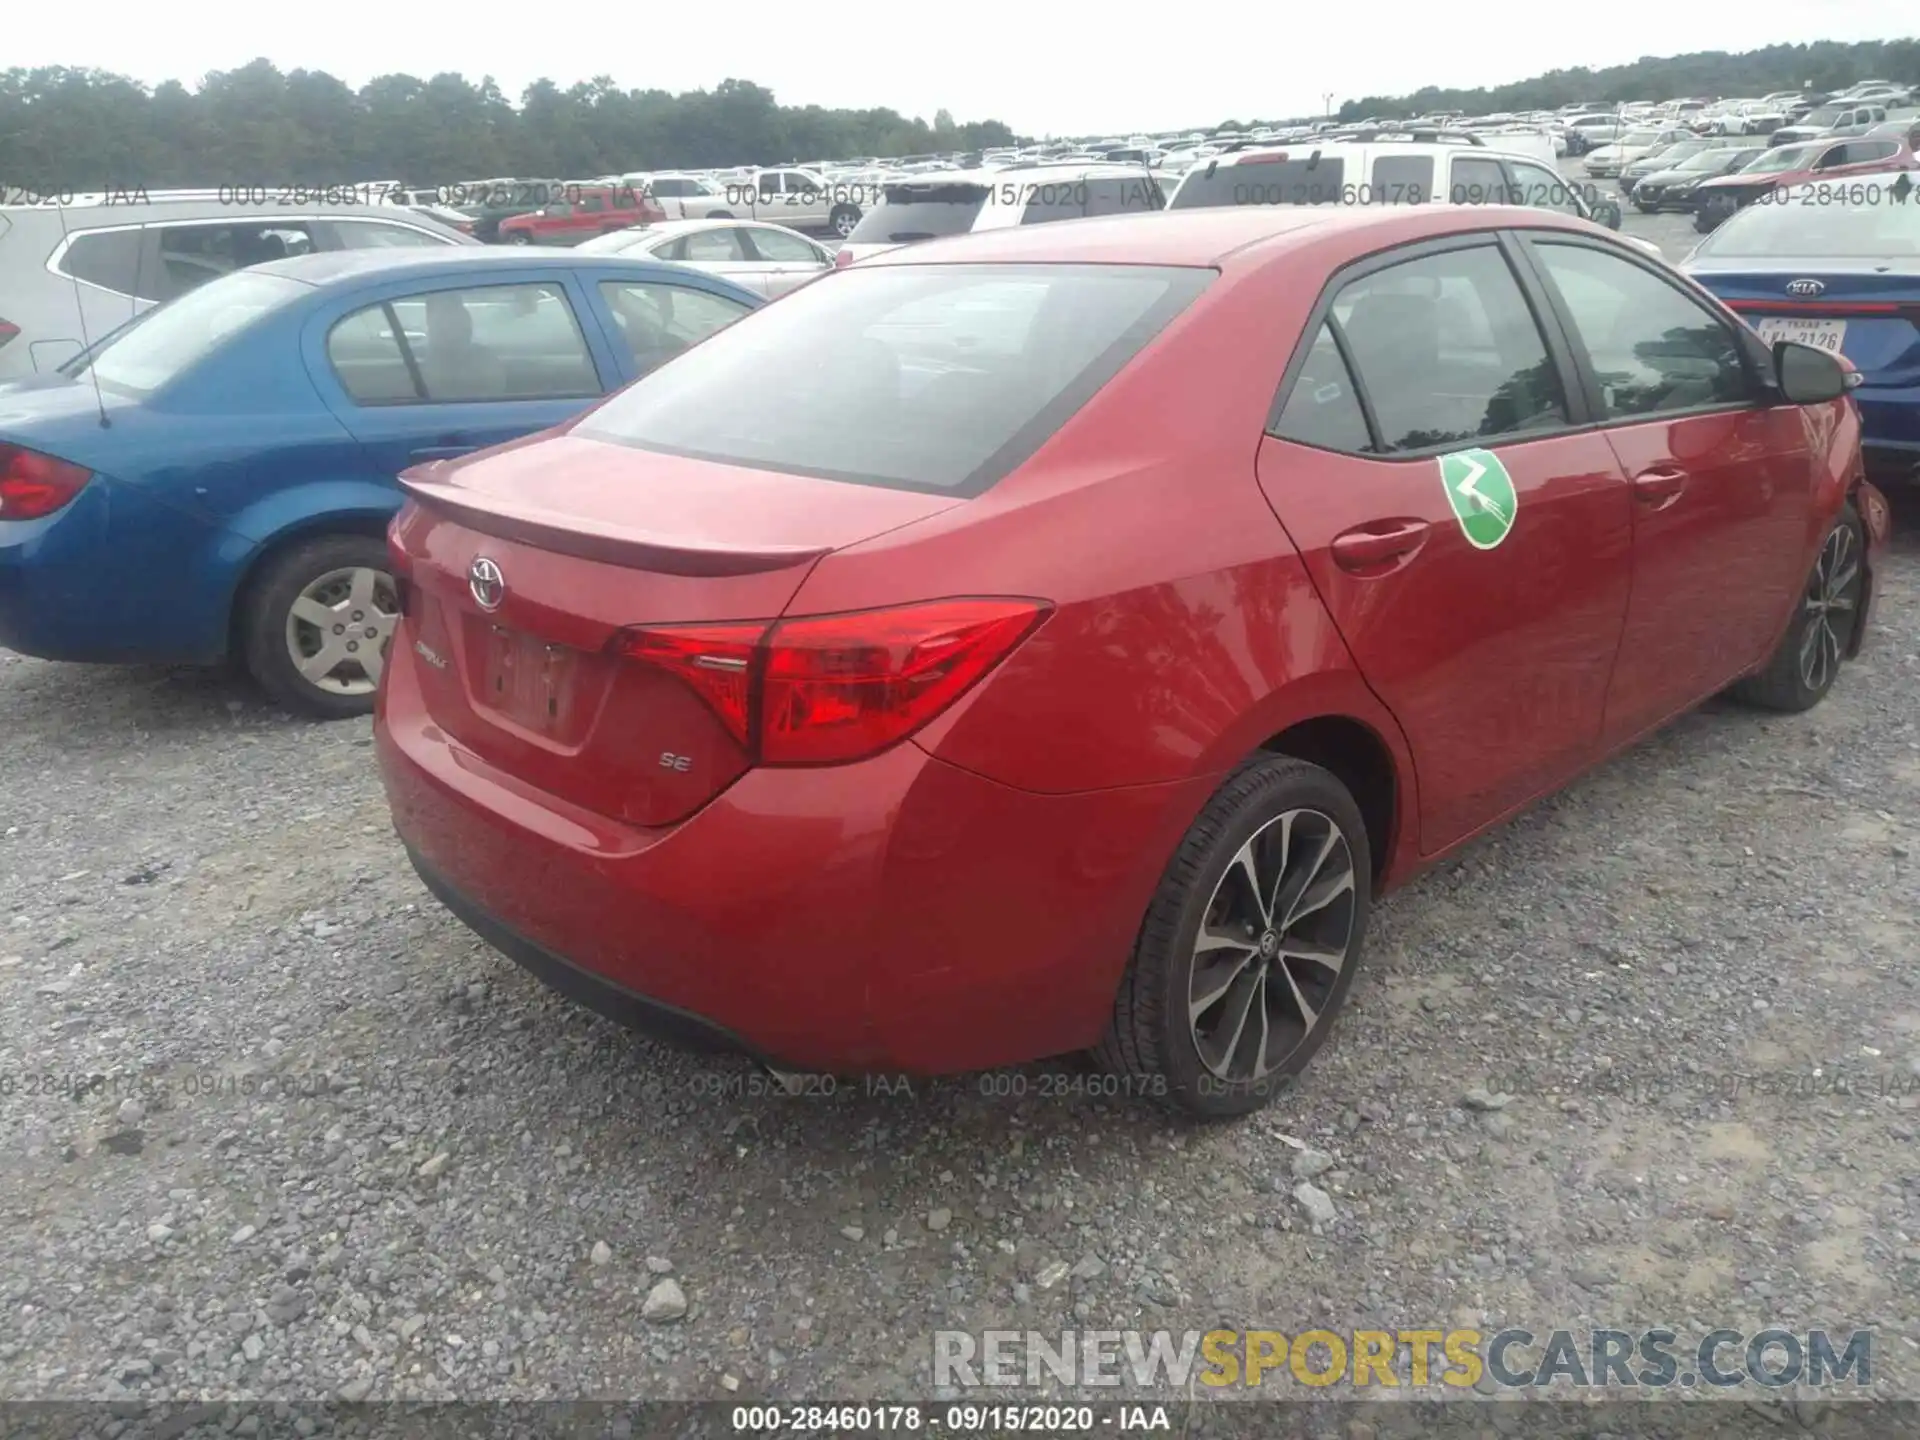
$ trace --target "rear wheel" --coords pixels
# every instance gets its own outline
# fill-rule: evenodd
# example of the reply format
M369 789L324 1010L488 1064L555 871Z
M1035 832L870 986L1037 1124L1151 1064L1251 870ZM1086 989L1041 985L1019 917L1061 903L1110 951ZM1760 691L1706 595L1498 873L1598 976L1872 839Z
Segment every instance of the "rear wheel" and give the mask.
M847 239L859 223L861 217L859 209L850 204L841 204L834 207L830 215L830 224L834 234L843 240Z
M509 233L507 242L513 245L524 246L531 244L531 235L525 231L518 230Z
M1361 956L1371 899L1371 858L1363 820L1349 792L1332 773L1303 760L1276 755L1245 766L1217 792L1183 840L1151 904L1117 995L1109 1031L1094 1053L1100 1065L1188 1113L1212 1117L1243 1115L1263 1106L1288 1085L1323 1044L1350 988Z
M1862 531L1857 514L1849 503L1826 537L1787 630L1765 669L1734 686L1734 697L1760 707L1785 712L1805 711L1823 699L1832 686L1859 625L1865 580Z
M251 589L242 618L246 667L264 689L289 710L327 720L369 713L399 612L397 592L383 540L364 536L330 535L303 543L273 560Z

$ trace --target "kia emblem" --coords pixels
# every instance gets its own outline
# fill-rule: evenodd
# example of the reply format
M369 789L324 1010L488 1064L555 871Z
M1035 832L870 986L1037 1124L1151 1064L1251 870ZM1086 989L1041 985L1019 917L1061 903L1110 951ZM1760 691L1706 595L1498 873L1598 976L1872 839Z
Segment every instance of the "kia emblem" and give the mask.
M1817 296L1823 293L1826 287L1820 279L1804 278L1790 281L1785 288L1788 294L1798 296Z
M501 569L494 560L485 556L478 556L472 562L469 569L469 584L472 595L481 608L490 612L498 609L504 598L506 588Z

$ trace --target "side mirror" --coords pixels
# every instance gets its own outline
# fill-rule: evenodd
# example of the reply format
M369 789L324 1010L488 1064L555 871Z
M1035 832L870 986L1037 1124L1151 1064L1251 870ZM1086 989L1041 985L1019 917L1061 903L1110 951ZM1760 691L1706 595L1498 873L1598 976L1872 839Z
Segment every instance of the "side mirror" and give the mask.
M1623 213L1621 206L1614 200L1598 200L1592 206L1592 219L1610 230L1619 230L1622 224Z
M1815 347L1789 341L1779 341L1773 346L1772 353L1779 391L1789 403L1805 405L1825 403L1843 397L1851 387L1849 372L1828 352Z

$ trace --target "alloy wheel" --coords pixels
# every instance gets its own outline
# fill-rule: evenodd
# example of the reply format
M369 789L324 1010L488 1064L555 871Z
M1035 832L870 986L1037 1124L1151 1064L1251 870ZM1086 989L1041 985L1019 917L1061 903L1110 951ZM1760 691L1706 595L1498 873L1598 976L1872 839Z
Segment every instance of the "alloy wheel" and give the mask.
M1189 1031L1200 1060L1217 1079L1233 1084L1260 1080L1282 1066L1327 1017L1329 999L1349 958L1357 910L1356 875L1351 851L1336 821L1316 809L1289 809L1261 827L1233 856L1210 898L1193 949L1188 990Z
M392 576L372 568L356 567L327 571L304 588L291 607L286 620L286 643L295 668L308 683L328 693L351 696L366 695L376 689L384 664L387 648L400 617L397 591Z
M1799 648L1800 679L1809 691L1820 691L1830 684L1852 633L1857 598L1854 591L1861 574L1852 526L1836 525L1823 546L1809 583L1803 605L1806 620Z
M832 227L836 234L843 240L850 236L859 223L859 217L850 211L843 210L833 217Z

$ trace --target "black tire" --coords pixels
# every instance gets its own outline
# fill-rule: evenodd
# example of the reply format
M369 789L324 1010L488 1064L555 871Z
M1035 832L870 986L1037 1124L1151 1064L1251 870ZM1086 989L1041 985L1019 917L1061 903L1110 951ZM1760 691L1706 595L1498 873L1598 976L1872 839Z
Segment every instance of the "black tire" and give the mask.
M857 207L848 203L842 203L834 207L830 213L829 220L830 227L835 235L844 241L849 236L860 221L861 213Z
M704 218L718 220L726 220L735 218L731 212L727 210L720 210L712 212Z
M1820 702L1831 689L1861 621L1865 579L1863 530L1857 514L1849 501L1827 535L1781 642L1763 670L1737 683L1731 692L1736 699L1760 708L1789 713L1804 712Z
M1288 1086L1323 1044L1351 987L1362 954L1371 902L1371 854L1362 816L1347 789L1327 770L1297 758L1275 755L1247 763L1211 799L1180 844L1150 905L1117 993L1109 1031L1093 1052L1097 1064L1130 1082L1130 1088L1190 1114L1210 1118L1239 1116L1260 1109ZM1315 836L1337 835L1352 870L1352 886L1312 912L1313 925L1344 925L1345 940L1337 970L1296 958L1305 971L1288 971L1289 961L1266 947L1274 927L1249 943L1250 957L1231 970L1237 955L1223 950L1216 971L1240 977L1221 991L1215 1007L1231 1006L1242 978L1254 989L1242 1013L1258 1002L1263 1020L1270 1018L1264 986L1272 968L1308 977L1292 993L1311 995L1316 1021L1257 1078L1233 1078L1231 1062L1242 1050L1231 1042L1225 1047L1227 1078L1223 1078L1202 1058L1189 1006L1196 970L1195 946L1211 910L1218 926L1225 918L1220 908L1231 896L1252 894L1227 875L1242 849L1272 834L1267 828L1290 811L1308 812L1289 824L1303 842L1303 864L1312 857ZM1276 866L1276 897L1295 881L1284 859ZM1288 1007L1288 991L1275 988L1274 999ZM1283 919L1278 931L1300 939ZM1336 862L1342 852L1330 843L1327 855ZM1330 939L1302 942L1334 948Z
M327 576L343 571L372 570L384 578L386 597L394 588L385 541L369 536L335 534L304 541L271 560L247 588L239 618L243 657L247 670L271 698L290 711L320 719L341 719L370 713L375 699L371 689L349 694L311 682L297 668L289 635L291 611L304 592ZM354 645L368 643L365 636L352 637ZM385 618L373 627L384 628ZM345 615L341 624L352 623Z
M507 243L518 246L527 246L532 244L532 236L524 230L517 230L509 233Z

